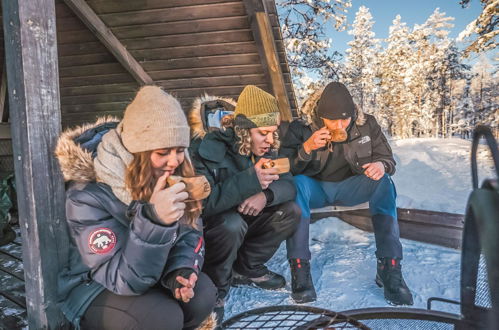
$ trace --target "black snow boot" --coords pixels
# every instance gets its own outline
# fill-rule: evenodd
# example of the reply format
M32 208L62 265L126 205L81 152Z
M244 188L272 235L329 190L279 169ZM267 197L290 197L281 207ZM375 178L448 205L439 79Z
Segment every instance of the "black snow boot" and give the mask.
M400 260L391 258L379 258L377 262L377 267L376 284L380 287L384 287L384 297L391 305L413 305L413 297L403 278L401 268Z
M316 292L314 287L310 270L310 264L309 260L303 259L291 259L289 260L291 272L292 285L292 292L291 296L293 300L297 303L305 303L312 302L316 300Z
M237 273L237 272L233 271L232 285L236 287L242 285L254 285L261 288L269 290L276 290L285 287L286 282L283 276L280 275L267 269L267 272L263 275L259 277L251 278Z

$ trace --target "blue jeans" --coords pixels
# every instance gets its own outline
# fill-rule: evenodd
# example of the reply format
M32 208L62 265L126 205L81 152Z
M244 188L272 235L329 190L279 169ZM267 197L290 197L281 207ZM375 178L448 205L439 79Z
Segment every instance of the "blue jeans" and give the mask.
M297 190L296 202L301 209L302 214L298 228L293 236L286 240L288 258L294 258L311 259L311 254L309 248L310 209L324 207L329 205L344 206L352 206L369 201L369 207L372 218L378 258L388 257L393 258L402 258L402 251L396 208L396 192L394 184L390 176L386 174L377 182L364 175L356 175L339 182L329 182L319 181L307 176L299 175L294 177Z

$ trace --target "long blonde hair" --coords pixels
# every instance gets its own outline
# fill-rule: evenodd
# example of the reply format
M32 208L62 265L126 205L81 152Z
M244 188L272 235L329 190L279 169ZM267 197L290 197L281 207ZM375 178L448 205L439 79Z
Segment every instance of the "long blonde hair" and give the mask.
M222 122L222 127L233 127L237 141L238 151L240 155L247 156L251 156L251 141L252 143L250 129L245 128L241 128L238 126L234 126L234 119L233 115L228 115L223 117ZM271 148L276 150L279 149L280 143L278 132L277 129L273 134L274 143L271 146Z
M153 151L146 151L133 154L134 158L127 168L125 176L125 185L130 192L133 200L137 200L145 202L149 202L155 186L156 180L153 175L151 160L151 155ZM190 201L186 203L185 215L179 220L182 222L196 229L196 223L201 213L201 201ZM191 177L195 175L195 171L186 148L185 152L185 158L183 162L176 170L176 174L186 177Z

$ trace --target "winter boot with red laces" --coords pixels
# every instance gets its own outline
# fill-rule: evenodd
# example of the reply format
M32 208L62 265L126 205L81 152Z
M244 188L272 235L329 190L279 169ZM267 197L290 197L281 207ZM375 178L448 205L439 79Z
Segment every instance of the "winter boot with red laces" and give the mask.
M312 279L309 260L303 259L290 259L289 262L290 262L292 285L292 292L291 296L293 300L297 303L304 303L311 302L316 300L316 294Z
M413 297L403 278L401 268L400 260L392 258L379 258L377 262L377 267L376 284L380 287L384 287L384 297L391 305L413 305Z

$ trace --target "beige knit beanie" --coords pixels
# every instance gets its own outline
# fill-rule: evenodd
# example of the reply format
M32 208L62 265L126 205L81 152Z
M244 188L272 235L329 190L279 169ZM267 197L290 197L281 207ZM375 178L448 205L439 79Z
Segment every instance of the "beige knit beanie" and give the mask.
M272 95L253 85L248 85L242 91L238 99L234 114L235 118L235 125L244 128L252 128L279 125L279 111L276 99Z
M129 152L134 153L158 149L176 147L188 147L190 139L190 130L185 116L178 101L172 96L156 86L146 86L141 88L133 100L126 108L122 122L123 128L121 136L123 144Z

